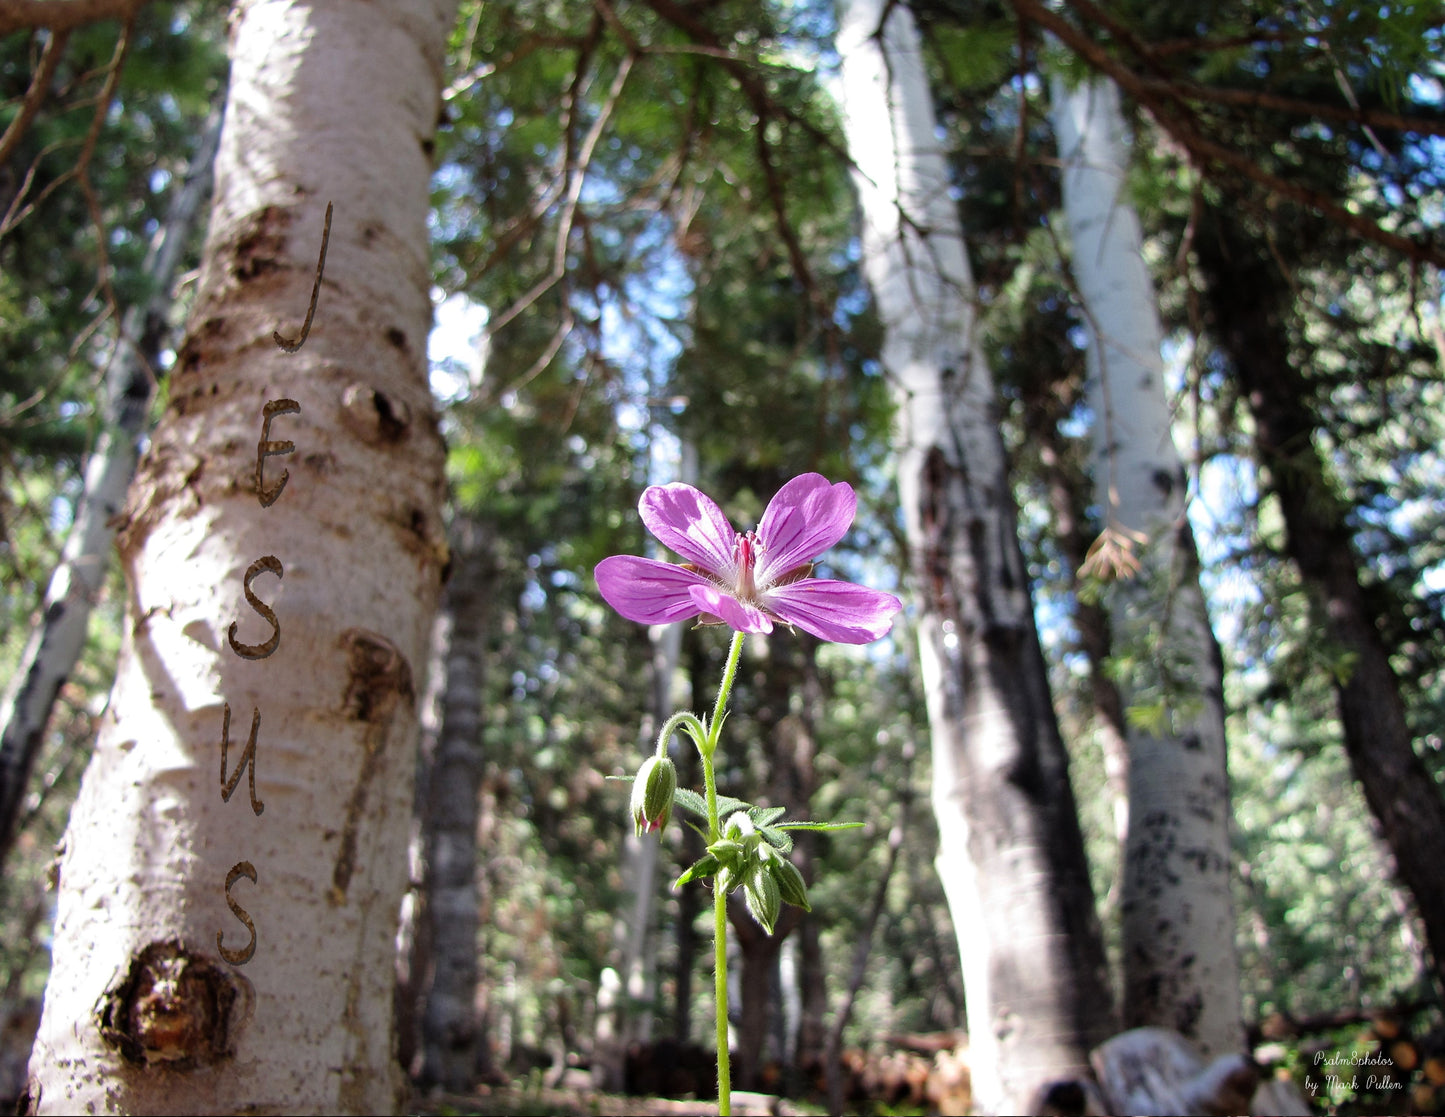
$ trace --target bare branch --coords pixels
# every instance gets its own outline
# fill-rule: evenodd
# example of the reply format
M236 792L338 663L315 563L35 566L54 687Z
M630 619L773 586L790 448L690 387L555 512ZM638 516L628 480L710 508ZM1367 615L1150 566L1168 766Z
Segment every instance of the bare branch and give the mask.
M68 41L69 31L60 31L51 35L27 91L20 110L0 139L0 164L6 162L45 98L56 67Z
M486 336L492 336L515 318L566 276L566 246L571 234L582 189L598 144L619 100L634 61L634 56L628 54L620 64L606 98L574 158L570 156L562 180L566 187L566 196L561 213L551 268L547 274L527 292L487 324ZM548 191L553 199L558 191ZM580 69L576 81L581 82Z
M53 32L66 32L87 24L112 19L129 22L147 0L8 0L0 9L0 35L27 28L47 28Z
M1363 127L1381 127L1402 132L1411 132L1423 135L1445 135L1445 120L1403 115L1359 107L1344 107L1320 102L1304 101L1257 90L1235 89L1205 86L1182 80L1140 78L1141 87L1159 95L1184 100L1202 101L1251 109L1264 109L1311 118L1358 124Z
M104 86L95 101L95 111L75 163L47 185L31 203L22 205L40 159L63 144L50 145L39 154L28 169L22 184L0 224L1 238L48 196L69 180L78 178L91 203L88 170L100 132L105 122L118 85L121 71L130 46L133 24L128 22L122 30L107 68ZM97 221L98 250L101 256L103 285L109 290L109 282L106 273L108 266L105 250L105 234L103 226ZM98 218L98 207L92 204L92 215Z

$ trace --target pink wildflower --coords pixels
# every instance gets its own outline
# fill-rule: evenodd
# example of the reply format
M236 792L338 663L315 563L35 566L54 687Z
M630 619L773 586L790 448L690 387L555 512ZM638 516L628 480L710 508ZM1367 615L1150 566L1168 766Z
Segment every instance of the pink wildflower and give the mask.
M797 627L827 641L857 644L871 642L886 634L902 603L893 595L844 581L810 578L813 560L844 536L856 513L856 494L847 483L832 484L817 473L793 477L771 500L755 532L737 533L711 498L683 483L648 487L638 506L645 525L659 540L688 561L678 565L632 556L612 556L598 564L594 575L604 599L625 618L644 624L668 623L700 614L701 623L724 623L743 633L769 633L775 622Z

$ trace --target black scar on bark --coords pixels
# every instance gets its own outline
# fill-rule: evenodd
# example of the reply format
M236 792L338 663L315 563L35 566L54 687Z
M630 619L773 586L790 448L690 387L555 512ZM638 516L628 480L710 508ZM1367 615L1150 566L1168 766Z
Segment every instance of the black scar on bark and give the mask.
M245 980L226 971L205 955L189 949L176 939L152 942L132 956L128 970L101 996L96 1018L102 1038L132 1064L148 1067L163 1065L175 1070L194 1070L220 1062L234 1055L233 1043L247 999Z

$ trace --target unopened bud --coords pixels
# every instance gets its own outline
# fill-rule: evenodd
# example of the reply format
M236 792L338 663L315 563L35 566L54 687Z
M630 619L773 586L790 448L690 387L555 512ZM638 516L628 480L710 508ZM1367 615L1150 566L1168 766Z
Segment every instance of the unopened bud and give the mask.
M778 886L782 901L807 911L812 911L807 896L805 883L800 871L786 857L776 854L766 862Z
M677 785L676 768L668 757L655 755L648 758L640 768L633 784L630 807L637 835L661 831L669 821Z
M779 885L767 867L758 862L749 872L744 883L746 905L751 915L768 934L772 935L779 912L781 899Z
M745 811L737 811L730 816L724 825L723 834L725 838L735 841L742 842L747 838L755 833L755 828L752 820Z

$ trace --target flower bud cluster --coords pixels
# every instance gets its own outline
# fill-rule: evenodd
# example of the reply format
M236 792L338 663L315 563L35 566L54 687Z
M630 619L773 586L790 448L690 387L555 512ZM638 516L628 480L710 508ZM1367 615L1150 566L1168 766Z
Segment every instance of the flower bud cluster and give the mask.
M724 826L722 837L708 847L707 855L685 875L689 880L715 874L715 887L731 893L742 887L747 910L766 932L772 935L783 902L811 911L800 871L777 849L765 840L746 812L738 811L730 816Z

